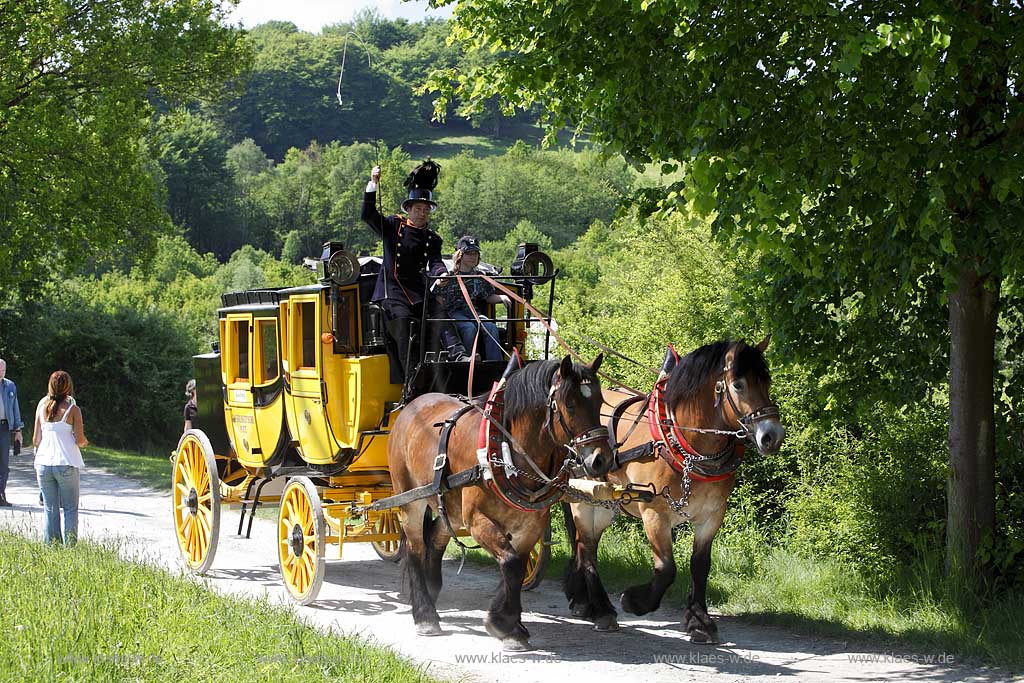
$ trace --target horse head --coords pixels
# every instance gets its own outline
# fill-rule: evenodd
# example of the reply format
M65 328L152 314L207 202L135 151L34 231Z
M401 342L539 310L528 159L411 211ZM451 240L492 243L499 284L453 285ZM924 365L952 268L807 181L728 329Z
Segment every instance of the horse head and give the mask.
M597 373L603 359L602 353L590 365L574 364L570 356L564 357L553 376L548 395L548 415L544 426L555 443L564 443L589 476L599 476L609 471L613 464L614 459L607 428L601 425L601 415L602 395Z
M778 451L785 437L785 430L780 421L778 407L769 399L770 377L763 355L771 338L769 334L756 346L749 346L743 341L735 342L726 353L725 361L720 379L716 380L716 403L726 424L744 430L762 455L772 454Z
M763 355L769 343L770 335L756 346L751 346L743 341L722 341L704 346L682 358L672 371L668 384L666 398L675 411L694 410L703 415L703 419L718 421L719 431L734 432L751 440L761 454L771 454L778 451L785 436L785 431L780 421L778 407L769 399L770 375ZM677 415L681 425L696 426L688 424L694 417ZM695 433L717 430L690 429Z

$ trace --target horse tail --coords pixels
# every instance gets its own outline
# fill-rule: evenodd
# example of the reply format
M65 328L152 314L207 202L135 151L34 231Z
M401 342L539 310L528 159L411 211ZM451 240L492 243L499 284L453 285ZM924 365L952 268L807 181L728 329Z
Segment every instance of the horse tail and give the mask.
M567 538L570 548L570 568L572 565L572 561L576 559L577 541L577 530L570 505L566 502L562 502L561 507L567 534Z

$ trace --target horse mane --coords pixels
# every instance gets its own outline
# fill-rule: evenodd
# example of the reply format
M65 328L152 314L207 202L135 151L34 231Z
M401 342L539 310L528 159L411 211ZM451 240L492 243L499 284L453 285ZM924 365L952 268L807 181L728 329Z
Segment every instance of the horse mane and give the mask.
M533 411L546 410L549 390L560 364L559 360L534 361L509 375L504 392L504 418L511 422ZM574 362L573 367L573 379L577 385L584 378L589 378L597 385L597 377L584 366ZM473 398L473 402L481 406L486 402L489 394L482 394ZM562 389L573 389L572 385Z
M719 374L724 366L726 354L734 342L729 339L705 345L684 356L670 373L666 389L666 403L672 410L681 403L695 398L708 381ZM758 348L748 345L742 340L737 343L733 372L735 377L743 377L752 374L755 379L765 384L770 384L770 374L762 352Z

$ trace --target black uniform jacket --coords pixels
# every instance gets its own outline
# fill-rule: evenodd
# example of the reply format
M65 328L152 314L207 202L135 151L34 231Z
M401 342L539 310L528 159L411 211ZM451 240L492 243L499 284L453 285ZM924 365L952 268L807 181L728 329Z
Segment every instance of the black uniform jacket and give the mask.
M385 217L375 207L376 192L366 192L364 196L362 218L383 241L383 262L372 298L375 303L392 298L408 304L417 304L425 298L423 271L426 266L432 275L443 275L446 271L441 255L442 239L431 228L413 228L405 218L397 215Z

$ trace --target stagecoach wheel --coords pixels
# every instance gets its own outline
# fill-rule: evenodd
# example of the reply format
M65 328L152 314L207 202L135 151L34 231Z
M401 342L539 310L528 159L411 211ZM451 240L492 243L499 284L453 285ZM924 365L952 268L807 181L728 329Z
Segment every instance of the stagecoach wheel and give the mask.
M215 555L219 534L220 508L220 493L216 462L209 440L201 430L190 430L182 436L177 448L172 475L172 496L175 533L180 551L190 571L200 575L205 574L211 566Z
M522 589L528 591L537 587L543 579L550 561L552 532L550 520L542 538L534 547L529 554L526 571L523 582Z
M308 605L316 599L322 584L326 568L324 554L326 523L319 495L312 481L307 477L300 476L290 479L281 499L278 527L279 542L278 547L279 563L283 581L293 599L303 605Z
M371 543L376 554L383 560L396 563L400 560L402 547L401 539L392 541L375 541ZM399 533L401 529L400 517L397 511L387 510L382 512L375 527L374 532L378 534L385 534Z

